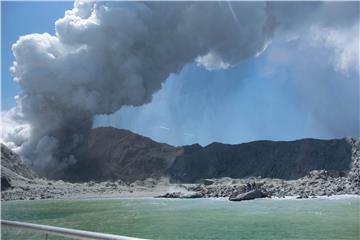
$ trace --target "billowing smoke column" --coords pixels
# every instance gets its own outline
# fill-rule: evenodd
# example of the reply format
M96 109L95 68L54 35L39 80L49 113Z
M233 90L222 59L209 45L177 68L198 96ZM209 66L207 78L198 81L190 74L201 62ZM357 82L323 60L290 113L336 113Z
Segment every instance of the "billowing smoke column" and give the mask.
M64 18L58 20L55 25L56 32L55 36L47 34L34 34L21 37L13 46L13 52L16 60L11 70L14 79L22 87L22 92L17 98L17 108L13 109L11 118L23 124L28 124L29 129L20 128L7 135L7 140L20 147L20 152L29 165L50 177L76 161L76 150L85 138L92 126L94 116L98 114L111 114L125 105L138 106L150 102L153 94L160 89L162 84L171 73L176 73L189 63L195 61L209 70L224 69L236 64L245 59L261 53L270 41L275 29L284 21L283 30L298 24L299 18L291 21L291 12L299 10L288 6L279 7L260 2L253 3L247 2L228 3L176 2L170 3L156 2L84 2L76 1L72 10L66 12ZM304 9L313 12L318 3ZM27 135L25 140L18 135Z

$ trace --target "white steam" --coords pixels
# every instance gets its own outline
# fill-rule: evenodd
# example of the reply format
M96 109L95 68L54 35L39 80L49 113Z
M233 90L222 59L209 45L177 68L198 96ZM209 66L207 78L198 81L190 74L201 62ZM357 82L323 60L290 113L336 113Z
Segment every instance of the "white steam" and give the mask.
M206 2L86 2L76 1L72 10L66 12L64 17L55 23L56 34L53 36L46 33L22 36L12 47L15 59L11 72L15 80L21 87L22 91L17 100L17 106L6 115L2 114L7 124L13 126L12 120L22 124L10 131L5 130L2 136L3 141L17 148L27 162L41 173L51 176L76 161L76 150L86 137L93 124L93 118L98 114L111 114L126 105L138 106L150 102L154 93L160 89L162 84L170 74L179 72L185 65L194 61L210 70L225 69L262 52L276 32L289 32L303 24L303 16L295 14L294 7L282 3L246 2L226 3ZM324 27L332 26L336 19L350 18L348 14L335 14L321 18L326 12L335 9L325 4L316 3L305 7L303 12L314 14L305 21L316 21L324 18ZM345 50L339 69L347 67L349 63L348 54ZM327 44L338 44L333 37L327 36Z

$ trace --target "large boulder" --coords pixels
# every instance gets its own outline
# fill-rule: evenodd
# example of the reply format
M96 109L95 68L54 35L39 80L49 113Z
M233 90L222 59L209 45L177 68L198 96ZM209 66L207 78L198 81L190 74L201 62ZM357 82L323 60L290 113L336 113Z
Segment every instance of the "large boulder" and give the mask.
M234 195L229 197L229 200L232 201L237 201L252 200L258 198L263 198L267 196L266 194L259 190L254 190L243 193Z

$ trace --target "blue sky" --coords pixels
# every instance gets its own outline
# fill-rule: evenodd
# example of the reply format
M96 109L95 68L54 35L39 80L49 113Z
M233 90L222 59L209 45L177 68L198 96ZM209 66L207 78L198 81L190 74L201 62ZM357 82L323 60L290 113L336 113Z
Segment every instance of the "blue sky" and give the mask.
M65 10L72 8L73 3L69 1L66 2L1 2L1 17L2 22L1 31L2 40L1 38L2 58L2 70L1 74L2 82L2 91L1 95L2 99L2 109L7 110L15 105L14 96L17 95L20 90L16 83L14 83L8 69L10 68L14 59L11 49L11 45L16 42L19 37L20 36L33 33L42 33L47 32L51 34L55 33L54 22L58 19L64 16Z
M317 138L336 138L348 136L359 136L359 105L357 72L351 71L344 74L335 69L332 60L335 56L333 50L324 46L315 46L308 44L306 37L292 40L274 39L270 46L259 56L244 61L226 70L209 71L195 63L187 64L179 74L172 74L163 85L162 89L154 95L152 102L140 107L124 107L112 115L98 116L95 121L95 126L111 126L128 129L160 141L175 145L198 143L205 145L213 142L238 143L262 139L287 140L310 137ZM2 2L2 111L7 110L16 105L13 97L20 92L20 88L13 82L8 70L13 60L11 46L21 35L47 32L54 35L54 21L63 16L66 9L72 8L72 2L55 3L51 2Z

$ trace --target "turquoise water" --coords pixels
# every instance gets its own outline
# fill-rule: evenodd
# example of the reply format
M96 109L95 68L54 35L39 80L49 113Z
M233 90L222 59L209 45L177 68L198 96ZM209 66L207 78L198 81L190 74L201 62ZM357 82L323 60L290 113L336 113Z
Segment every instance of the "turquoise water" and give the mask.
M276 200L264 199L242 202L233 202L223 199L119 199L97 200L47 200L2 202L2 219L14 220L87 230L153 239L282 239L359 239L359 212L360 198L329 199L293 200ZM27 235L22 232L15 233L3 227L2 239L39 239L38 235Z

